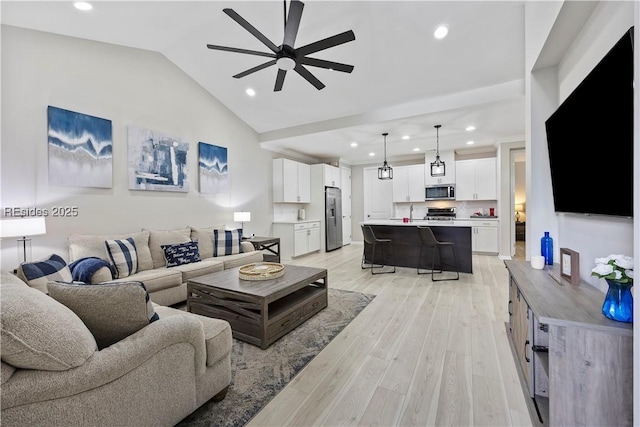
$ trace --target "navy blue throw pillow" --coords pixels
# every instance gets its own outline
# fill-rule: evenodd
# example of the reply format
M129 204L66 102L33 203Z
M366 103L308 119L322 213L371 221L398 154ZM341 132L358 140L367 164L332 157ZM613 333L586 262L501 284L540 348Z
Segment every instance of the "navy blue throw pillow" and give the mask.
M164 252L165 258L167 263L167 267L171 267L201 261L197 241L193 241L191 242L177 244L165 245L161 245Z

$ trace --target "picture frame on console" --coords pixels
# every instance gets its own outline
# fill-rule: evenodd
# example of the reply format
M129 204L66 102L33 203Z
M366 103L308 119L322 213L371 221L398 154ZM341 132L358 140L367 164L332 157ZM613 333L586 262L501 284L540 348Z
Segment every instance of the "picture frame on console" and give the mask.
M580 285L579 264L579 253L573 250L566 248L560 248L560 258L561 276L567 280L573 285Z

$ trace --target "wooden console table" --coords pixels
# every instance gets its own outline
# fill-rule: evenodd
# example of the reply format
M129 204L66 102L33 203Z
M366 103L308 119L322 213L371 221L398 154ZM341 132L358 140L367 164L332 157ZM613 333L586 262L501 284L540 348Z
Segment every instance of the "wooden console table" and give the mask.
M510 260L504 262L509 272L509 316L508 333L523 385L527 395L531 400L532 415L545 425L579 426L590 425L631 426L633 421L633 324L612 321L601 314L601 307L606 295L586 282L576 286L563 279L558 282L549 275L550 270L556 278L560 278L559 266L547 267L543 270L531 269L529 262Z

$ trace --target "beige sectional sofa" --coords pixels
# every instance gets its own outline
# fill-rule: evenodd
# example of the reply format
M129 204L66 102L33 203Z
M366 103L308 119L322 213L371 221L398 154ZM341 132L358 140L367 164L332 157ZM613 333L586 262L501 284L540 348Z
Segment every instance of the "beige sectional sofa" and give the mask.
M95 257L108 260L104 240L113 239L124 239L132 237L135 243L138 256L138 272L125 278L114 280L131 281L140 281L144 283L153 302L162 305L171 305L185 301L187 296L186 285L187 279L251 263L262 262L263 258L261 251L256 251L250 242L241 242L242 252L237 254L214 257L214 229L219 229L224 227L199 228L187 227L173 230L149 230L113 235L82 235L74 234L69 237L69 254L70 262L86 257ZM201 261L167 268L162 245L184 243L197 240ZM113 280L109 271L105 268L93 275L92 283L100 283Z
M227 322L200 316L171 308L153 305L159 318L111 345L98 350L99 337L84 324L78 314L52 297L32 288L11 274L3 272L0 278L2 329L0 346L1 360L1 421L3 426L172 426L210 399L223 399L231 379L230 354L232 342L231 328ZM109 297L92 303L97 309L108 310ZM110 285L92 287L65 284L56 286L75 286L91 291L101 291ZM124 286L128 292L137 286ZM131 300L127 293L125 302Z

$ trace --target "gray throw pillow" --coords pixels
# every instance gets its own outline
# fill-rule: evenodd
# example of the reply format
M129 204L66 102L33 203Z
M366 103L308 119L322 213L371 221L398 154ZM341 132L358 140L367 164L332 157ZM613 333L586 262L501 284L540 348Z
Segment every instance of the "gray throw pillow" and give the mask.
M100 349L107 347L138 331L159 318L154 309L145 286L140 282L115 282L92 285L83 285L55 282L51 282L47 284L49 295L72 310L82 320L93 335Z
M22 283L3 281L0 287L2 296L0 313L1 335L1 353L2 361L19 368L41 370L63 371L82 365L97 349L96 341L88 329L73 311L41 292Z

